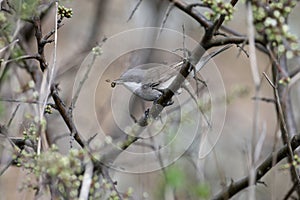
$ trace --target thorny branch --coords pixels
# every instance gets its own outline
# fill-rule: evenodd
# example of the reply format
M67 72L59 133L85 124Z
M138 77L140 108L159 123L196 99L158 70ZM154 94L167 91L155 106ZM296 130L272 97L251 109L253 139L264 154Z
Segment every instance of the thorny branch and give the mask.
M58 93L58 86L56 85L52 85L51 90L51 95L55 103L57 109L64 120L69 129L71 133L82 148L86 147L85 146L85 143L83 139L79 134L73 121L72 116L72 110L67 109L66 105L63 102Z
M268 171L272 169L274 157L276 158L274 162L278 163L283 159L285 159L289 154L289 149L287 145L286 145L274 153L273 151L261 164L257 166L256 170L256 182L258 182ZM225 200L230 198L245 188L249 186L249 175L236 181L232 180L230 184L227 186L219 193L212 198L214 200ZM292 140L291 143L291 147L293 151L300 146L300 136L296 135Z
M274 94L276 102L276 108L281 130L283 143L287 145L289 150L288 159L289 163L293 163L294 159L294 155L292 149L291 150L290 138L297 134L296 131L296 126L294 116L294 114L291 103L290 94L286 92L288 89L288 87L281 86L275 87L274 90ZM298 197L300 197L300 180L299 175L295 166L293 164L290 170L292 180L297 186L295 188L298 194ZM277 68L273 61L273 79L276 84L277 82L279 77ZM284 56L280 58L281 68L281 69L286 71L287 70L286 59ZM287 72L283 75L287 74Z
M169 0L174 6L187 14L197 21L205 30L205 34L202 39L199 46L194 50L190 58L184 64L179 74L173 82L168 90L166 90L157 103L152 106L148 113L143 116L137 123L142 127L147 126L148 121L146 120L150 117L156 118L171 99L174 94L174 91L178 90L185 79L189 74L191 70L191 66L196 64L202 56L206 50L212 47L228 44L242 44L248 42L246 37L234 31L223 25L225 17L223 14L214 23L208 20L193 7L199 5L191 5L179 0ZM284 136L285 146L268 156L256 169L256 183L273 167L272 162L275 156L276 158L276 163L288 156L290 161L293 152L300 144L300 139L296 132L294 121L294 117L289 115L293 113L291 106L290 98L285 96L284 87L278 87L278 98L275 100L280 100L280 105L282 105L282 115L284 119L281 121L281 125L285 126L284 120L286 123L286 130L282 129L285 135L286 134L290 133L293 138L291 142L289 142L289 136ZM51 85L51 95L55 103L55 107L63 118L71 133L82 148L84 148L88 145L80 135L77 130L72 117L72 109L68 109L59 95L57 85ZM41 70L43 71L47 68L47 64L44 53L44 48L46 44L51 42L54 40L48 39L54 34L54 30L43 36L40 18L36 16L32 22L34 26L36 40L38 48L38 54L21 57L19 59L35 59L39 61ZM228 199L249 185L249 175L237 181L233 181L230 185L226 187L218 194L213 199ZM139 139L138 136L132 137L126 136L121 146L122 150L126 149L133 143ZM224 31L233 35L233 36L221 38L213 38L218 33L219 29ZM107 166L103 166L101 170L103 176L114 184L109 175ZM255 40L256 45L260 45L261 50L266 51L264 42L259 39ZM123 151L115 152L111 151L106 155L115 155L111 158L114 159ZM129 18L130 19L142 1L143 0L139 0L138 4L131 14ZM231 3L234 7L239 0L232 0ZM114 188L117 193L119 198L122 199L116 188ZM277 73L272 77L277 78ZM59 22L58 28L62 26ZM297 178L297 174L292 176ZM5 11L5 7L1 9ZM297 184L299 184L299 177Z
M44 48L47 43L51 43L55 40L50 39L52 40L48 39L55 33L55 28L44 36L43 35L41 23L41 20L39 16L34 16L32 21L31 21L34 27L35 31L36 43L37 41L38 54L36 55L36 59L39 61L41 70L43 71L47 68L48 64L47 64L44 52ZM61 25L61 20L58 20L57 25L57 29L58 29L64 25L62 23Z
M169 87L169 88L164 91L163 94L153 106L138 120L137 125L139 126L139 130L136 133L135 137L130 137L126 136L122 146L121 144L122 150L123 150L129 147L133 143L138 140L138 137L142 129L148 125L148 118L157 118L164 108L172 98L174 94L181 86L184 81L188 76L191 71L192 67L196 65L203 55L209 48L213 47L213 38L214 34L218 31L224 21L224 17L222 14L220 17L216 22L217 23L212 23L201 15L196 12L195 13L191 11L187 4L178 0L170 0L170 2L174 4L174 6L182 10L193 17L195 19L207 30L205 33L198 46L192 51L191 55L187 61L185 61L178 74L175 79ZM107 154L112 156L108 156L110 160L114 160L122 152L114 149ZM232 0L233 7L237 2L236 0ZM241 44L242 42L245 40L241 40Z

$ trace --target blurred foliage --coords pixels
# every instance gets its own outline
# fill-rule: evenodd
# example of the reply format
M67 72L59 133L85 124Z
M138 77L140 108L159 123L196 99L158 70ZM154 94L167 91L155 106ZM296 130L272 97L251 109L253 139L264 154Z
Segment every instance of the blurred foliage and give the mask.
M4 107L3 102L0 101L0 117L4 114L5 110L5 105Z
M78 191L81 183L82 178L81 174L83 165L81 163L84 158L84 152L79 150L71 150L68 156L65 156L59 153L56 146L52 146L50 150L37 155L35 151L23 150L20 157L18 159L18 164L31 173L35 176L35 179L28 179L24 184L22 189L26 189L30 188L33 189L38 188L39 180L40 176L48 177L49 182L48 184L55 188L59 192L60 196L69 199L74 199L78 195Z
M250 92L250 89L248 87L240 85L234 85L228 93L226 97L227 104L230 104L235 100L239 98L242 98L248 96Z
M28 19L37 14L38 9L37 9L40 2L39 0L21 0L23 1L17 0L12 0L11 5L13 6L14 10L19 17L19 18L24 19Z
M203 5L201 6L207 7L211 9L211 11L207 12L204 13L206 17L210 20L214 21L220 17L222 15L226 16L225 17L225 21L228 21L232 19L234 10L233 6L228 2L226 3L220 0L202 0Z
M172 187L180 188L181 187L185 185L185 180L186 180L184 172L179 168L174 166L173 166L169 168L168 168L166 172L166 184Z
M0 12L0 23L2 26L2 23L6 22L7 19L4 13L5 12Z
M196 185L193 190L195 194L195 196L200 198L201 199L209 199L211 195L210 188L210 186L209 185L204 183L199 183L201 184Z
M24 51L19 47L17 46L12 50L11 55L11 59L15 59L23 55L24 55Z
M284 0L274 1L265 1L256 0L252 1L251 0L255 26L258 33L267 43L271 44L272 47L276 49L278 54L281 55L285 53L288 59L293 57L299 55L299 49L298 40L297 36L291 33L289 29L288 20L288 16L293 10L297 3L297 0L292 0L288 1Z
M227 104L231 104L234 101L240 98L243 98L249 95L250 94L250 90L248 87L241 85L234 85L226 95L226 102ZM211 110L211 99L209 98L200 98L202 99L198 100L198 105L201 109L202 111L207 112ZM223 97L222 98L221 96L219 101L222 101Z
M194 199L209 199L211 196L210 186L208 184L201 182L199 183L194 181L196 181L197 180L190 177L191 176L190 171L184 170L187 168L182 168L182 166L174 165L169 167L165 168L165 179L158 186L159 190L157 195L157 199L161 199L165 198L165 194L170 190L174 192L174 193L178 199L184 199L188 197Z
M90 160L90 154L84 149L71 149L67 155L60 154L58 146L52 145L50 149L39 154L36 153L38 140L37 133L37 125L33 123L27 128L23 132L26 147L21 151L20 155L16 155L18 166L26 170L30 175L23 184L21 189L32 189L34 190L38 188L40 177L47 177L48 182L43 184L47 185L57 192L58 195L64 199L78 199L79 193L81 188L86 165ZM113 188L112 183L94 173L93 172L89 193L89 199L110 199L115 200L119 199L117 194ZM133 188L128 188L128 190L123 194L124 198L130 198L133 192Z
M294 156L294 161L292 163L288 163L281 165L280 169L283 170L288 170L286 169L291 170L289 169L293 166L292 165L297 168L300 168L300 158L296 153Z

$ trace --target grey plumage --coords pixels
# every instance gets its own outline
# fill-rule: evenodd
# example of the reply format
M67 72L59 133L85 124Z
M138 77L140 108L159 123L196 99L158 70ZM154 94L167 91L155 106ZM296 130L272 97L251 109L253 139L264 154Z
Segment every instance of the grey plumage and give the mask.
M112 87L122 84L135 94L143 99L147 101L154 101L158 99L162 95L162 91L168 87L175 78L179 71L184 61L179 62L168 66L162 64L154 63L150 63L144 64L134 68L132 68L123 73L120 78L112 82ZM205 64L212 58L222 52L231 47L231 45L228 45L212 53L207 56L203 56L200 60L195 67L196 72L200 71Z

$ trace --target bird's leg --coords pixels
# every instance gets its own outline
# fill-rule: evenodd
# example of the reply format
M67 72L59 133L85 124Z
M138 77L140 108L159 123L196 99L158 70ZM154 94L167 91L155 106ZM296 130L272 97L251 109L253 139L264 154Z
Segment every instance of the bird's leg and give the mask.
M145 114L145 118L148 119L149 118L149 114L150 110L149 108L143 113Z

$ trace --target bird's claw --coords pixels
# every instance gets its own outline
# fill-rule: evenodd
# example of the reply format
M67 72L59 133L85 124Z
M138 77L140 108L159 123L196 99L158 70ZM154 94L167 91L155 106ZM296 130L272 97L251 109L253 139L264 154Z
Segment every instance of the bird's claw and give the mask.
M149 116L150 109L149 108L145 111L144 115L145 113L145 118L148 118Z

